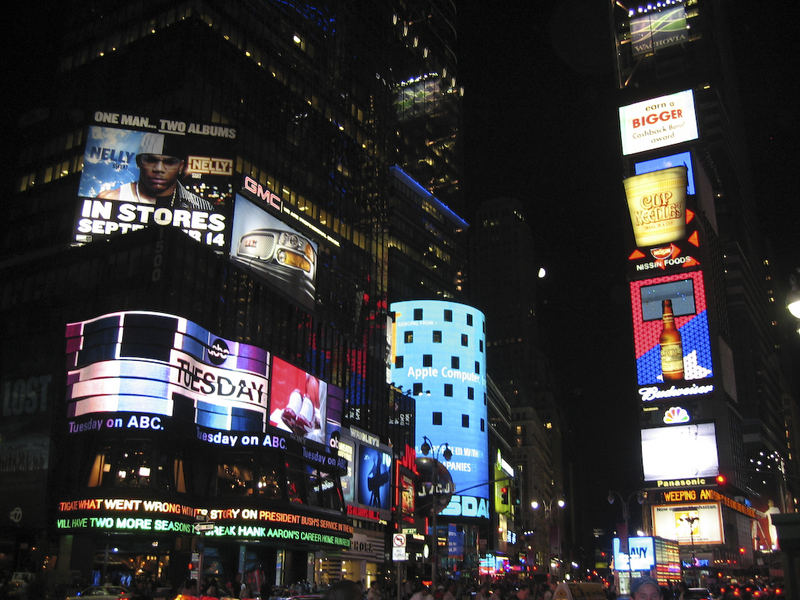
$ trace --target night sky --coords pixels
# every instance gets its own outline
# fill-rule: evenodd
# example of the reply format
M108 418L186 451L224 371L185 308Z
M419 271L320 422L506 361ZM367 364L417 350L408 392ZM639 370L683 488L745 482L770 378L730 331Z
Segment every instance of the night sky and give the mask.
M471 1L461 10L460 71L465 87L465 194L470 208L489 198L510 195L524 202L539 252L531 259L548 267L548 277L541 286L539 313L548 335L544 344L561 381L567 420L567 446L576 462L574 505L581 544L593 527L612 528L622 515L619 506L609 506L606 499L609 488L625 494L637 488L641 475L632 332L625 271L630 224L624 196L613 68L614 60L606 0L562 0L558 2L531 2L513 10L493 11L483 2ZM789 268L800 265L799 131L797 113L800 48L796 40L797 3L786 1L764 5L746 2L725 2L732 14L732 39L742 99L762 227L774 249L777 282L787 281ZM637 511L632 509L632 521L638 521Z

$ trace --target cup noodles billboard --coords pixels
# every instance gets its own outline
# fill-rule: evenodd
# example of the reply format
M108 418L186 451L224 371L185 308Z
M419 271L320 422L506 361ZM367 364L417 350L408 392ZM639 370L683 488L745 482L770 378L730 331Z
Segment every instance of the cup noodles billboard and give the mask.
M720 503L698 503L679 505L653 505L652 510L652 519L655 536L676 540L680 545L687 546L691 545L718 544L724 543L724 537Z
M715 478L719 473L715 427L713 423L697 423L693 424L641 429L641 441L644 481L662 481L703 478Z
M687 172L683 165L625 178L623 181L636 245L640 247L649 247L668 243L684 238L686 234L686 204Z
M88 130L78 194L80 198L73 241L80 244L152 226L171 226L180 228L196 240L221 250L227 247L225 207L232 201L233 150L230 144L236 137L236 130L229 127L155 118L144 116L97 111Z
M623 155L629 155L658 149L699 138L692 89L647 100L619 108L620 127Z

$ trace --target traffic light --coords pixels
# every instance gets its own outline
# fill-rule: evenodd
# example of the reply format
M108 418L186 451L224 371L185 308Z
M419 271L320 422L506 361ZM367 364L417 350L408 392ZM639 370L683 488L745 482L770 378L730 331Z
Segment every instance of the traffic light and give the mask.
M727 482L727 477L723 474L721 473L716 476L716 483L721 486L726 484Z
M501 504L506 505L510 504L509 503L509 488L506 486L502 486L500 492L501 490Z
M520 496L519 489L518 485L515 483L512 487L511 491L513 503L515 506L519 506L521 502Z

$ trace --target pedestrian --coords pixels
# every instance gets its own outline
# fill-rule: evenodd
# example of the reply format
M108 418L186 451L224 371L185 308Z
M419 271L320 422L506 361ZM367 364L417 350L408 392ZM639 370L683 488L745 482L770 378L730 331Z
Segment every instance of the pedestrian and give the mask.
M638 579L633 580L631 587L631 596L632 600L661 600L661 591L657 581L649 577L645 576Z
M361 600L362 596L361 586L357 583L353 581L345 579L337 582L330 587L325 594L324 600Z

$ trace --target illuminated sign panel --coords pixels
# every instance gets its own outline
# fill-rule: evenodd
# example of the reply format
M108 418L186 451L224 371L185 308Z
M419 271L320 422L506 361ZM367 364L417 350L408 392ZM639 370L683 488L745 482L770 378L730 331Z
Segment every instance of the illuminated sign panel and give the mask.
M630 20L631 42L633 56L638 56L652 53L669 46L680 44L688 41L688 31L686 23L686 14L685 7L680 6L635 17Z
M648 570L655 566L655 550L653 537L631 537L627 538L629 551L627 554L620 549L620 538L613 538L613 552L615 569L619 571L634 570ZM628 559L630 555L630 565Z
M297 433L277 417L273 423L278 429L268 426L270 382L268 374L269 352L258 347L222 338L187 319L169 314L141 311L113 313L67 325L67 428L69 433L108 430L162 430L175 418L195 425L196 440L213 445L234 448L258 446L282 450L287 448L288 438L280 429ZM302 390L302 400L308 398L310 403L298 412L298 418L309 417L305 438L334 448L341 424L343 391L275 358L276 383L271 387L280 400L272 410L284 409L285 400L295 389ZM337 458L303 448L307 461L329 467L339 467Z
M331 432L327 432L328 412L332 407L338 418L334 420L340 422L343 397L341 390L274 356L270 394L270 425L307 439L313 440L330 446ZM336 394L330 395L331 390Z
M652 519L655 536L677 540L680 545L720 544L724 543L721 507L719 503L697 503L681 505L656 505L652 507Z
M627 178L623 181L633 230L637 246L644 247L666 244L685 237L686 213L686 168L679 166Z
M705 291L701 271L634 281L630 283L637 379L640 388L639 392L643 402L710 393L714 386L701 384L713 376L713 369ZM669 319L665 309L667 300L671 304L674 326L678 333L681 354L675 358L682 359L682 373L671 373L666 381L663 371L662 349L666 344L664 335Z
M641 429L641 440L644 481L650 481L701 478L713 478L719 473L715 428L714 423L705 423Z
M362 443L359 447L358 468L358 502L369 507L387 510L391 509L391 488L392 458L390 453Z
M691 153L688 151L634 163L635 174L639 175L676 167L682 166L686 167L687 173L687 186L686 193L691 196L695 195L695 188L693 164Z
M443 462L452 477L456 490L466 490L464 495L453 495L449 506L441 513L447 516L488 517L489 473L487 414L485 399L486 380L484 316L480 311L462 304L437 301L411 301L392 304L391 309L395 314L394 363L392 369L392 382L411 392L416 399L415 434L417 457L422 456L420 446L425 435L437 446L447 443L453 455L448 462L439 453L439 461Z
M225 208L232 198L233 163L229 140L236 139L236 130L228 127L98 111L94 116L95 125L90 126L87 133L83 167L78 194L81 199L78 208L74 238L77 243L91 242L118 233L125 233L153 225L178 227L196 240L221 250L227 247Z
M623 155L635 154L693 140L699 138L692 90L686 90L671 95L650 99L619 108L619 113Z
M89 530L111 532L131 531L158 534L195 534L194 522L198 519L213 523L213 527L204 534L211 537L232 537L259 540L294 541L349 548L353 527L340 518L244 506L227 508L198 508L176 503L153 500L123 498L91 498L57 503L56 529L72 531Z
M313 308L315 297L315 286L318 263L318 244L243 196L237 194L234 209L230 254L231 259L267 281L306 307Z
M164 416L191 415L196 425L226 431L265 432L268 382L267 369L269 354L263 349L219 337L198 325L181 317L153 312L131 311L107 314L91 320L68 324L66 329L68 374L67 378L68 426L71 433L119 426L142 428L142 419L131 420L130 415L108 419L91 417L100 413L130 413L159 416L156 425L148 418L145 428L162 428Z

